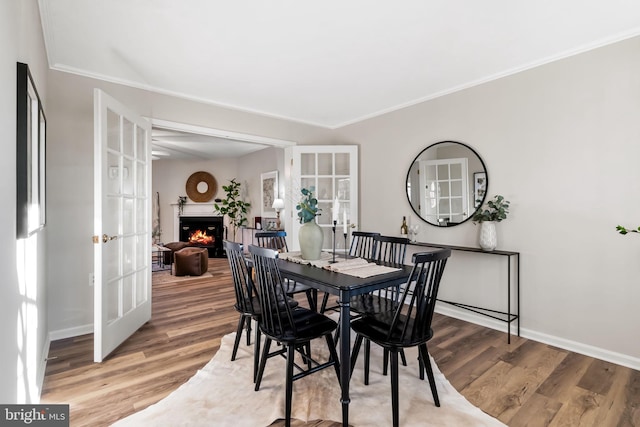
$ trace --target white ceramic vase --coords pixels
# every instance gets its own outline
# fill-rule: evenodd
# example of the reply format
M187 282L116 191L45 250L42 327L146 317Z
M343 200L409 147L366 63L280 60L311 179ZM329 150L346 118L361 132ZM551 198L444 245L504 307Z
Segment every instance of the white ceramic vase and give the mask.
M301 257L306 260L319 260L323 244L323 233L322 228L318 225L314 219L302 225L299 231L299 241L301 252Z
M485 221L481 223L479 239L479 244L481 248L485 251L493 251L497 246L497 236L495 222L493 221Z

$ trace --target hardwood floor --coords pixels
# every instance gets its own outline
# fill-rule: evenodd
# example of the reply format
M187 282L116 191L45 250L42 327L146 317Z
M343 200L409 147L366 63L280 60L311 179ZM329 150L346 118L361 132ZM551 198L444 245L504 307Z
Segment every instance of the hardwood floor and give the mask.
M92 334L53 342L51 346L42 395L42 403L70 403L72 426L105 426L157 402L185 382L210 360L218 349L222 335L235 331L238 316L233 307L234 295L226 259L211 259L209 265L214 277L180 279L160 275L154 277L153 296L153 318L100 365L92 362ZM640 372L617 365L517 337L508 346L504 333L436 314L433 327L435 334L428 348L439 367L454 387L476 406L510 426L640 426ZM296 421L294 427L339 427L337 423L326 421L304 422ZM284 422L276 421L271 426L283 426Z

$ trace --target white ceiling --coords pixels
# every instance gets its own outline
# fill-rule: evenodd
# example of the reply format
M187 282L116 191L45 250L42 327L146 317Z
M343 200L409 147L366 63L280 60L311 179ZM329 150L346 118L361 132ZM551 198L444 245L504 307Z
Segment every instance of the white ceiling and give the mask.
M227 158L239 157L265 148L265 145L250 143L239 140L232 140L213 136L170 130L162 129L154 127L152 131L152 154L154 160L167 159L204 159Z
M286 0L256 1L188 0L39 0L49 62L52 68L186 98L330 128L336 128L586 50L640 34L640 0L328 0L316 1Z

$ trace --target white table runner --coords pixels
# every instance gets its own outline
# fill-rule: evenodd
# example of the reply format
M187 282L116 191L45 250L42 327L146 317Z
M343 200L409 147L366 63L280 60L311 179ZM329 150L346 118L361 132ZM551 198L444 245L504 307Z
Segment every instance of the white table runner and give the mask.
M336 262L332 264L333 254L322 251L320 260L306 260L302 258L300 252L286 252L279 254L279 258L287 261L310 265L328 270L361 278L365 278L401 270L397 268L379 265L361 258L342 259L336 255Z

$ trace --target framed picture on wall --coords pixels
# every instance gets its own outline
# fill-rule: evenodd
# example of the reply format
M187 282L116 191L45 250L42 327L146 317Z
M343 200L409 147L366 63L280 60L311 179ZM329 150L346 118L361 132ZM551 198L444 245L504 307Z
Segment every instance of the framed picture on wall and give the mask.
M474 207L477 208L480 206L486 194L487 187L486 172L477 172L473 174L474 178Z
M272 171L272 172L261 173L261 213L263 218L271 217L276 218L276 212L272 207L274 201L278 196L278 171Z
M46 218L46 191L45 187L46 161L46 120L40 98L27 64L17 62L17 99L16 166L17 238L25 238L44 227Z

